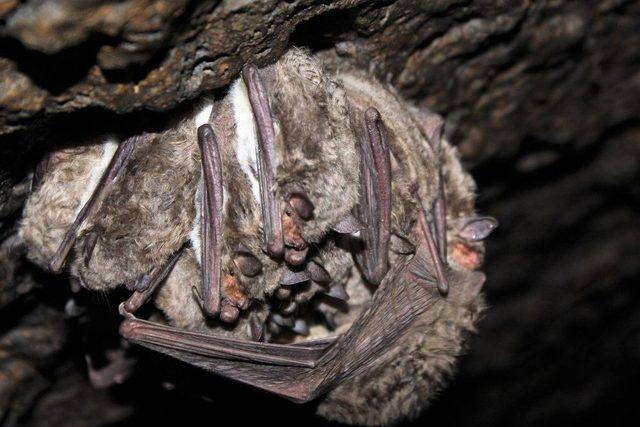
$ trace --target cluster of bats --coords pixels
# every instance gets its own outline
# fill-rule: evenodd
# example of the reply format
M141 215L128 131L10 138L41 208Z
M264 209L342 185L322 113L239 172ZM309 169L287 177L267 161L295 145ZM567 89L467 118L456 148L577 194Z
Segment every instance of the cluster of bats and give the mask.
M417 415L447 378L482 307L480 292L485 277L479 270L485 252L481 241L498 225L494 219L475 215L475 182L462 168L455 150L442 138L443 122L439 116L405 102L389 88L360 71L349 68L327 71L317 57L294 47L276 63L261 69L247 65L224 99L200 102L193 114L177 119L166 132L137 134L121 140L109 138L51 152L38 164L19 232L34 262L56 273L65 269L87 289L106 290L124 285L133 293L119 308L124 320L119 331L127 340L221 375L300 402L319 399L318 411L327 418L355 424L384 424ZM136 318L134 313L148 300L159 310L149 321Z

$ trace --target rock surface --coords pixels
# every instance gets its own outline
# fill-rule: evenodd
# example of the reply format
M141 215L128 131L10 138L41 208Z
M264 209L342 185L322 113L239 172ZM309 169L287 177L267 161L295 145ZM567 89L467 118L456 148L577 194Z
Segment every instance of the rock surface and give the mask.
M394 85L402 94L445 115L450 139L457 144L479 181L481 209L502 221L501 230L488 242L487 293L490 307L452 385L416 425L426 422L445 425L623 424L624 417L640 421L634 391L640 376L640 296L637 284L640 277L640 49L640 3L629 0L541 0L468 0L237 1L138 0L112 1L40 0L24 2L0 1L0 224L0 239L9 234L24 197L24 186L17 186L51 134L64 141L77 124L100 127L110 120L169 111L229 83L247 60L261 65L275 61L290 45L307 46L328 58L353 62ZM0 423L41 424L48 415L60 417L56 410L86 395L88 410L78 413L78 426L102 425L119 419L131 424L191 419L224 408L227 401L217 395L213 404L203 404L194 393L171 394L141 381L124 391L128 404L117 405L103 393L83 392L82 349L57 342L42 347L42 353L1 358L0 371L21 375L13 389L0 382ZM63 329L50 309L23 309L25 300L59 308L64 304L51 302L50 277L25 275L20 265L0 277L0 316L18 326L30 319ZM243 420L286 423L312 416L313 411L255 393L245 393L244 402L258 402L255 413L242 414ZM166 408L160 415L144 401L150 396ZM6 329L4 321L0 336L0 355L6 354ZM66 387L69 366L76 366L74 387ZM240 393L237 388L222 381L222 386Z

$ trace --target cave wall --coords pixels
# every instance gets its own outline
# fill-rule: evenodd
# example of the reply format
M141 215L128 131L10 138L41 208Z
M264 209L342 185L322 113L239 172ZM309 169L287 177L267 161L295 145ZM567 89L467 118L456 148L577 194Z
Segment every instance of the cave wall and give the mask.
M546 422L600 426L605 420L621 426L624 417L639 420L632 393L640 377L639 317L640 211L640 3L628 0L580 1L559 0L297 1L195 1L129 0L120 2L63 0L0 3L0 238L10 236L27 189L21 180L47 144L61 144L82 125L107 131L113 123L143 116L157 119L206 93L226 87L247 60L262 65L275 61L290 45L307 46L330 61L351 61L392 84L404 95L445 115L448 134L479 182L481 211L499 218L501 227L488 243L486 293L490 307L452 385L421 419L443 425L537 425ZM58 310L65 299L50 288L67 286L45 275L26 271L5 239L0 282L0 311L5 323L0 331L0 407L0 421L28 420L34 425L58 414L60 401L70 405L80 396L88 396L84 412L78 410L78 425L96 425L119 420L140 420L140 401L130 397L126 404L89 388L77 361L82 351L74 342L75 332ZM169 412L178 420L182 410L206 413L210 407L185 396ZM42 342L39 354L20 352L14 329L21 325L24 343ZM313 412L268 398L277 411L291 411L295 417L311 417ZM65 342L47 339L48 333L34 334L43 325L55 325ZM261 419L280 419L262 412ZM169 399L158 389L158 399ZM264 395L248 394L258 401Z

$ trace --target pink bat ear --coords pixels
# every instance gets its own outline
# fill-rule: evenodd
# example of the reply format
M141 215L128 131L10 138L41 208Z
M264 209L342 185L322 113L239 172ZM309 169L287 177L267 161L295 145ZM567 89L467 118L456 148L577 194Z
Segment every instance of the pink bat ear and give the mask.
M461 220L462 224L461 230L459 232L460 237L469 241L479 241L484 239L490 235L492 231L498 227L498 221L492 217L486 216L484 217L474 217Z

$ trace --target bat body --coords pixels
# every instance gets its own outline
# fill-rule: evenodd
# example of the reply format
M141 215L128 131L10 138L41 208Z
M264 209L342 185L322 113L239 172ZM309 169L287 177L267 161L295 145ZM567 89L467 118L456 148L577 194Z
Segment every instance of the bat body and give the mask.
M140 134L123 140L115 151L112 142L89 146L74 155L52 155L43 165L25 212L21 232L35 262L59 272L66 260L70 272L90 289L109 289L123 284L135 292L120 308L126 318L120 329L126 339L205 369L300 402L323 398L317 410L325 417L354 424L384 424L419 413L452 370L454 361L482 306L480 291L485 276L478 272L484 253L481 241L498 225L493 219L474 215L475 184L460 164L455 150L442 138L442 118L405 102L393 90L350 68L329 74L314 56L294 48L279 61L260 70L248 65L223 99L204 102L164 132ZM165 315L167 325L137 319L133 313L149 299Z

